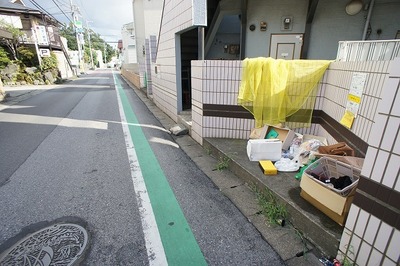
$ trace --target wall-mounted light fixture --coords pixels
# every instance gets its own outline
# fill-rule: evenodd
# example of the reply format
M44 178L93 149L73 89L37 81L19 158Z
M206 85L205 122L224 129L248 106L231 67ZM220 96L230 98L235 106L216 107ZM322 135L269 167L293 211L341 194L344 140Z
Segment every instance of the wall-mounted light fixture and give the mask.
M363 1L361 0L351 0L346 6L345 10L348 15L355 15L359 13L362 10L363 6Z
M263 21L261 22L260 23L260 31L266 31L267 29L267 23Z
M281 19L281 30L284 31L291 31L293 28L293 17L291 16L283 16Z

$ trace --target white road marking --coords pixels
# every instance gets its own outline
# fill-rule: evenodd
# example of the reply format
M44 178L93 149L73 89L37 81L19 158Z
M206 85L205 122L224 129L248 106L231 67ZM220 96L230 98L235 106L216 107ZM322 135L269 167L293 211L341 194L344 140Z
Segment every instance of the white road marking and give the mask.
M119 109L127 150L128 157L130 163L131 175L138 204L147 252L149 263L149 265L168 265L163 245L162 244L161 239L153 211L141 170L134 147L126 118L123 108L120 95L118 91L117 83L114 75L114 82L118 101Z

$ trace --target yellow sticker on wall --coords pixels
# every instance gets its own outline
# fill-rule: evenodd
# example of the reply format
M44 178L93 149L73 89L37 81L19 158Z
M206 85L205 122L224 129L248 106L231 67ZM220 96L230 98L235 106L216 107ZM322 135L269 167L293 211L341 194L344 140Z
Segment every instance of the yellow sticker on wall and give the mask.
M354 114L348 111L345 111L345 113L341 120L340 119L340 123L350 129L351 128L354 121Z
M356 96L352 94L349 94L348 97L348 101L354 102L355 103L360 104L361 100L361 97Z

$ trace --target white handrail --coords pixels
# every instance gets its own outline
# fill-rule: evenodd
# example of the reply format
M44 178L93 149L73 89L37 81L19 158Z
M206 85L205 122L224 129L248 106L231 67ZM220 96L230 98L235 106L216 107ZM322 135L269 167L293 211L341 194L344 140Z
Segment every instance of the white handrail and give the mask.
M400 57L400 40L387 40L365 41L343 41L339 42L338 51L336 61L381 61L392 60L396 57Z

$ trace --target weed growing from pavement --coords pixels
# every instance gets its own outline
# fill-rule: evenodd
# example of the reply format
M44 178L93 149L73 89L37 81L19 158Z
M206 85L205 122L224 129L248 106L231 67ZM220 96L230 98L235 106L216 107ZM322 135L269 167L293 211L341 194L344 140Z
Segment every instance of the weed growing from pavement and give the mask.
M227 169L229 165L229 163L231 160L231 158L227 156L220 156L218 162L216 166L216 170L222 171L223 170Z
M282 221L286 219L287 215L287 211L285 205L281 204L271 190L267 188L263 190L258 189L254 184L250 186L253 191L256 195L258 203L262 210L263 215L267 218L269 223L272 224L282 225Z
M348 249L347 250L345 257L344 257L342 262L342 266L352 266L356 264L354 263L352 263L348 257L347 253L348 254L349 254L353 256L354 258L354 247L352 245L348 246L350 245L346 245L344 246Z

